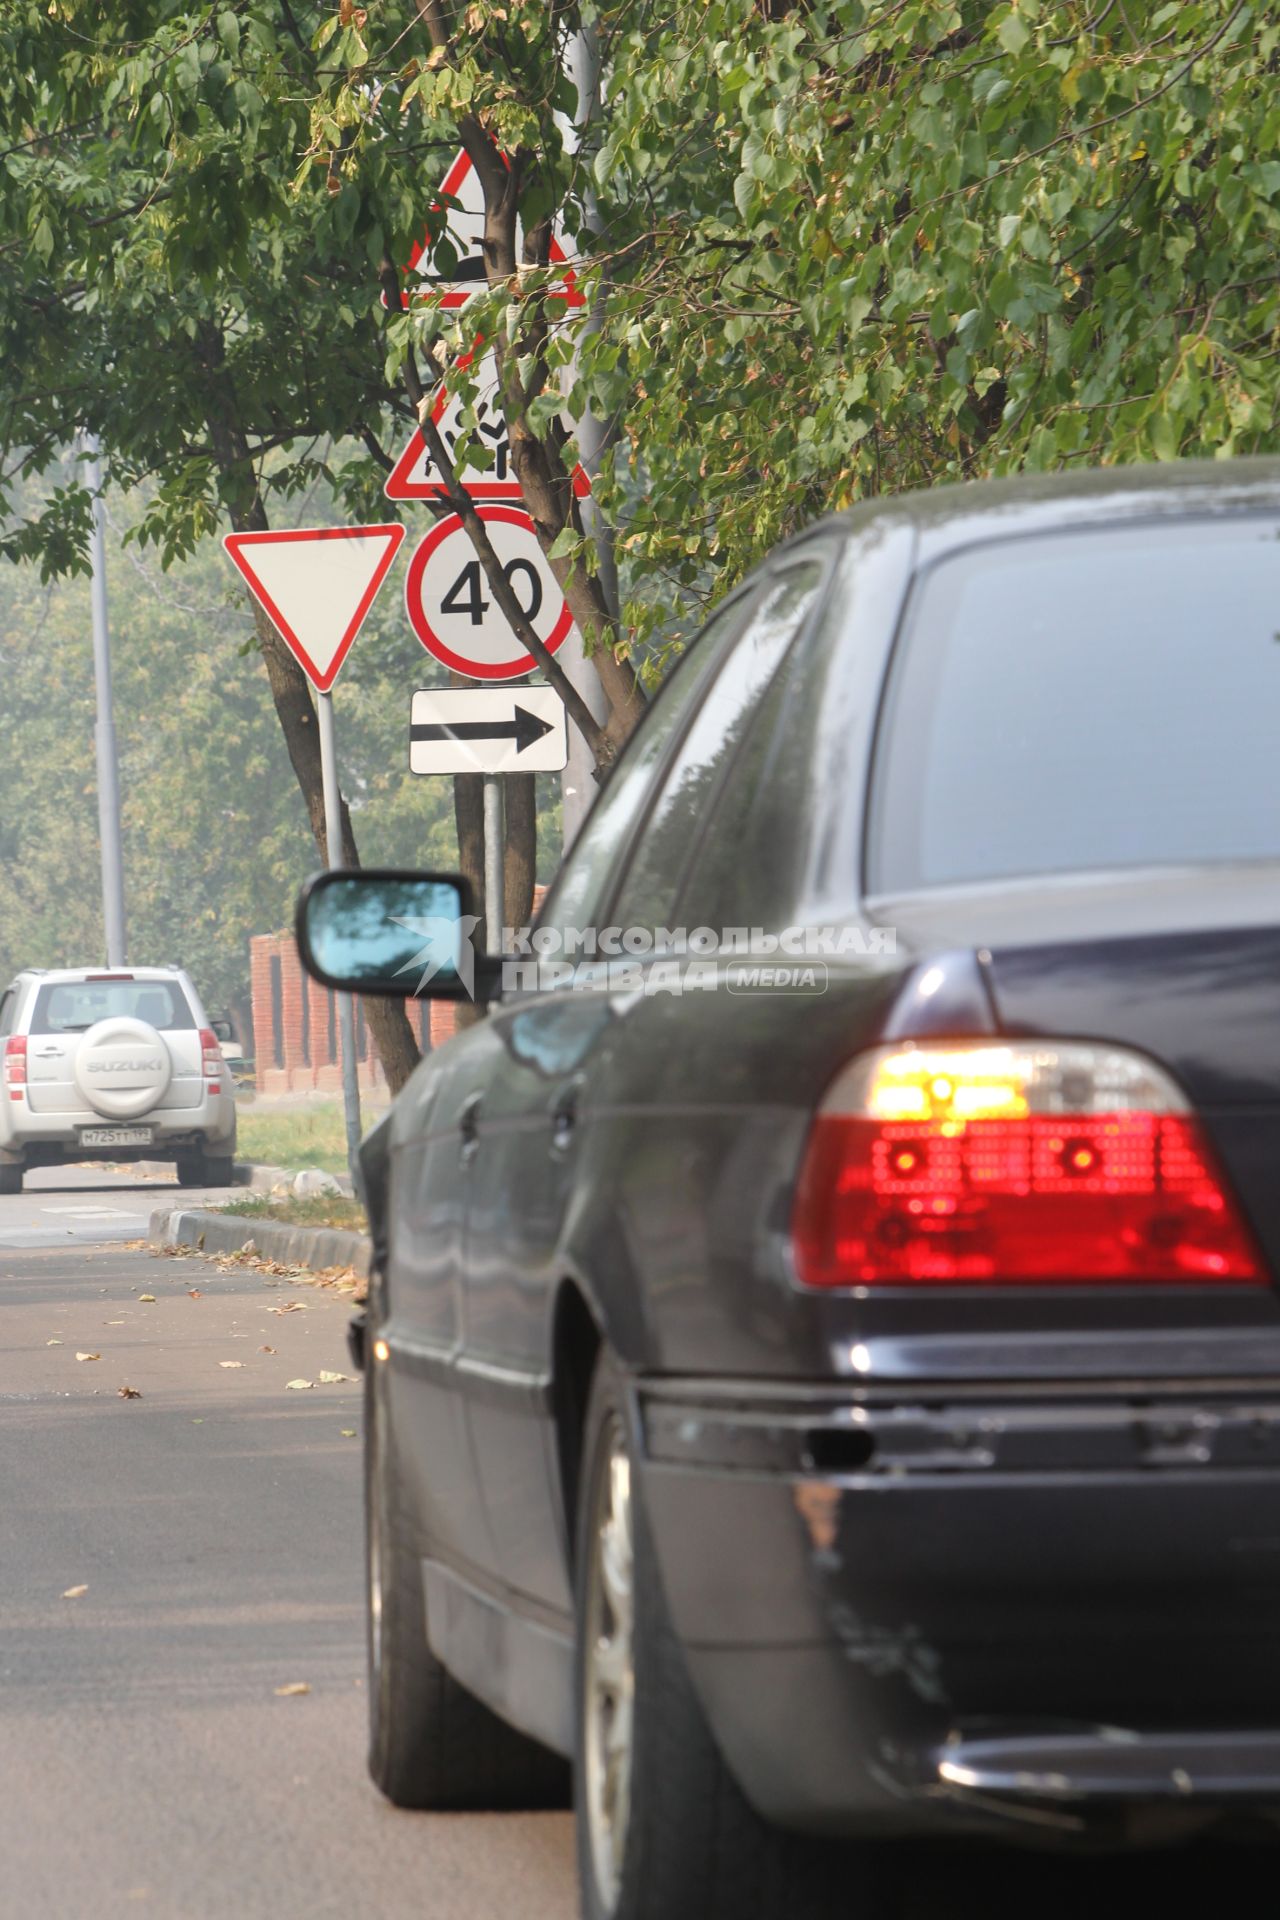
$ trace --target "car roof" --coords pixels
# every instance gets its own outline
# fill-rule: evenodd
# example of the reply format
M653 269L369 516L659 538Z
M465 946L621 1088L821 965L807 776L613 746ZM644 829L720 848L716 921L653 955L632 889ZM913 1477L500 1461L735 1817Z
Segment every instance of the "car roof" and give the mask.
M174 980L185 977L183 970L176 967L132 967L112 968L89 965L77 968L43 969L25 969L16 976L16 980L36 980L42 983L79 983L91 978L95 984L108 983L112 980L135 981Z
M1065 472L1037 473L943 485L879 497L823 519L796 537L796 541L842 529L852 536L876 533L891 525L909 527L917 537L917 564L924 564L945 552L982 541L1047 532L1090 523L1111 525L1120 520L1213 515L1219 513L1280 509L1280 458L1234 458L1114 466Z

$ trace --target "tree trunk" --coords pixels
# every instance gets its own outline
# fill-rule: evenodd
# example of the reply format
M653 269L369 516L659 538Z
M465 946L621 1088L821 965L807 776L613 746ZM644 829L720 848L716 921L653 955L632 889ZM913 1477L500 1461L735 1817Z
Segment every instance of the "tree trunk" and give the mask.
M536 782L532 772L505 775L504 925L515 930L526 926L531 918L536 874Z

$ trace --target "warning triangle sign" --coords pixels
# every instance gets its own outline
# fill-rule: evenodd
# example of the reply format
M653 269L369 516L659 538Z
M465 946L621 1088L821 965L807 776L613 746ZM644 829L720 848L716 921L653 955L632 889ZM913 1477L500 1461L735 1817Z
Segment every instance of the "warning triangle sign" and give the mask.
M490 351L479 361L474 409L478 426L471 439L492 452L492 465L483 467L467 462L458 475L467 493L475 499L521 499L521 491L510 462L510 452L495 357ZM395 501L439 498L444 491L442 479L429 455L420 430L415 431L384 485L386 497ZM433 402L432 419L451 458L464 433L462 400L442 383ZM476 358L475 351L458 359L459 370L471 367Z
M510 461L510 452L495 356L490 350L479 362L474 406L478 427L471 440L492 451L492 465L484 468L468 460L457 474L466 493L476 500L522 500L521 490ZM384 485L384 494L393 501L444 499L447 495L443 479L432 460L420 430L415 430ZM462 399L442 383L433 402L432 419L452 459L459 440L465 436ZM573 487L580 499L590 493L590 480L580 464L573 474ZM481 348L459 358L458 369L470 368Z
M443 178L438 192L459 204L447 207L440 201L433 202L433 212L445 214L445 229L458 260L446 279L432 268L430 234L414 245L406 268L416 283L402 294L402 305L407 307L411 300L425 300L446 310L463 306L474 291L487 285L483 248L485 210L482 184L466 151L460 150ZM564 276L550 289L549 297L569 308L581 308L586 301L558 234L553 234L549 251L552 264L565 266ZM516 236L517 255L523 250L523 236L518 222Z
M224 548L318 692L328 692L389 571L406 532L399 522L378 525L232 533L224 537Z

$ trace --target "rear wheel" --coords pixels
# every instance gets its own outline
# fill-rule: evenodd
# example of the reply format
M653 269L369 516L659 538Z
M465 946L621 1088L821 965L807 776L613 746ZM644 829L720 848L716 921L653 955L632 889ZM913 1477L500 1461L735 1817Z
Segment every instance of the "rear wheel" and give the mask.
M177 1155L176 1164L178 1183L185 1187L215 1187L230 1186L233 1182L234 1162L231 1156L208 1156L201 1149Z
M875 1847L835 1844L787 1834L769 1825L750 1807L719 1753L693 1690L681 1647L668 1620L642 1503L633 1476L619 1376L606 1356L597 1369L586 1420L577 1547L578 1622L575 1799L582 1920L739 1920L748 1913L756 1920L863 1920L885 1911L883 1862Z
M455 1680L433 1653L428 1642L418 1545L405 1506L381 1397L380 1370L373 1361L365 1376L366 1547L368 1614L369 1771L376 1785L397 1806L416 1809L487 1810L567 1806L569 1799L568 1767L561 1758L507 1725Z
M0 1163L0 1196L17 1194L22 1192L24 1170L22 1166Z

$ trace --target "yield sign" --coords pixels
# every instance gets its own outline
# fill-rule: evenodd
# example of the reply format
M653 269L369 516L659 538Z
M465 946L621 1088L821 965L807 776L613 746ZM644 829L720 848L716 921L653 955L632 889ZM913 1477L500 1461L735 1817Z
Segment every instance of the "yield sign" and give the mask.
M447 310L462 307L473 292L487 284L482 245L485 217L483 186L465 150L460 150L443 178L439 192L458 204L444 208L436 201L432 211L444 213L445 227L459 262L447 279L432 273L430 235L414 245L406 270L418 278L415 296ZM560 240L553 234L549 251L550 263L566 267L562 280L550 290L549 297L573 308L586 304ZM517 255L522 249L522 233L518 223L516 237ZM402 292L402 305L409 306L411 295Z
M367 526L231 533L222 541L229 556L317 690L327 694L389 570L406 532L400 523Z
M464 490L472 499L521 501L521 489L510 462L509 444L495 357L491 351L484 354L477 370L477 390L474 403L477 426L473 441L492 450L493 465L484 469L468 462L457 475ZM383 486L386 497L394 501L446 498L444 483L429 454L420 429L415 430ZM459 440L465 435L461 397L449 392L447 382L441 385L433 402L432 419L452 459ZM590 480L580 464L571 476L575 492L581 498L590 493ZM470 367L480 346L457 361L459 370Z

